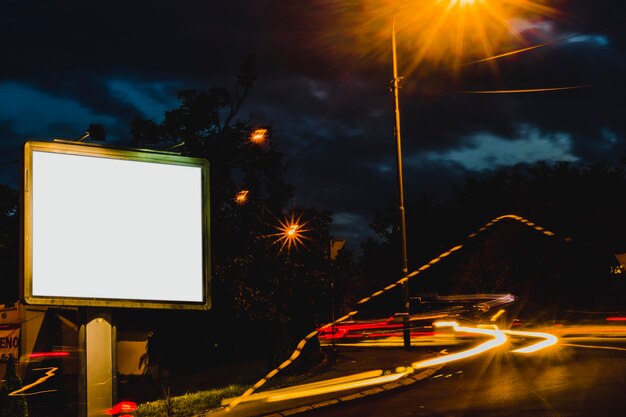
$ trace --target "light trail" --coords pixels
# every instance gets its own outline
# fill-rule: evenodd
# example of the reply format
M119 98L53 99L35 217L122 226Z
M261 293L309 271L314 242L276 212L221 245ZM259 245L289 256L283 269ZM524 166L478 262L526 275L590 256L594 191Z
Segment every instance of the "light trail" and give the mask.
M599 346L589 345L569 344L562 344L562 346L576 347L583 348L596 349L613 350L622 351L626 351L626 348L615 347L609 346Z
M41 384L56 375L55 373L58 369L58 367L51 367L47 368L37 368L32 370L38 371L39 370L44 371L42 370L47 370L43 377L40 378L36 381L8 394L8 396L28 395L32 395L49 392L53 392L58 390L47 390L30 393L24 394L24 393L32 388Z
M332 386L333 385L340 385L357 381L376 378L383 376L383 370L374 370L332 379L314 382L291 387L256 393L246 398L244 402L264 400L270 397L275 397L289 393L293 391L302 391L313 390ZM237 397L222 400L222 405L227 405L232 403Z
M314 382L296 386L252 394L245 396L223 400L221 405L227 405L226 412L242 402L259 401L275 402L326 394L378 385L392 382L407 377L416 370L444 364L478 355L505 344L508 339L507 335L518 337L531 337L544 339L540 342L512 351L518 353L532 353L544 349L557 343L557 337L548 333L536 332L500 330L494 325L490 327L476 327L460 326L456 321L442 321L434 323L434 327L441 328L450 327L456 332L475 334L482 336L489 336L490 340L472 348L455 353L415 362L408 368L402 367L396 368L396 372L387 375L381 370L374 370L332 379ZM359 343L354 346L374 345L372 343Z
M228 406L225 411L229 412L241 402L252 394L283 369L290 365L299 355L305 344L312 338L318 335L318 332L338 324L358 314L358 310L353 310L335 321L327 324L312 332L301 340L291 357L269 373L250 388ZM375 293L358 301L357 305L365 304L373 298L402 284L426 270L444 258L463 248L465 244L460 244L449 249L411 273L386 287L381 291ZM554 232L546 229L523 217L511 214L508 214L497 217L467 236L466 240L472 239L496 224L502 220L508 219L520 222L546 236L551 237L557 236ZM564 238L565 241L571 241L571 238Z
M462 332L478 334L492 337L492 339L473 348L452 354L422 361L414 362L411 366L415 369L419 369L441 364L445 364L450 362L467 358L480 354L506 343L507 339L506 335L501 330L459 326L457 322L438 322L433 324L437 327L451 327L457 332Z
M493 315L490 319L491 322L494 322L503 315L507 311L503 309L500 309L498 312Z
M566 337L570 338L577 337L593 336L597 337L599 336L608 337L612 336L619 337L626 337L626 326L604 325L574 325L572 326L560 326L557 328L551 330L552 332L560 335L561 338Z
M525 337L529 336L530 337L543 338L544 340L531 345L526 347L513 350L514 353L533 353L546 348L554 345L558 342L558 338L552 334L541 332L520 331L504 330L503 332L509 335Z
M336 384L316 387L317 388L298 389L295 386L293 391L272 396L267 399L268 402L275 402L310 396L325 394L353 389L360 388L392 382L405 377L414 372L413 368L409 368L407 370L386 375L382 375L377 377L346 382L340 384Z

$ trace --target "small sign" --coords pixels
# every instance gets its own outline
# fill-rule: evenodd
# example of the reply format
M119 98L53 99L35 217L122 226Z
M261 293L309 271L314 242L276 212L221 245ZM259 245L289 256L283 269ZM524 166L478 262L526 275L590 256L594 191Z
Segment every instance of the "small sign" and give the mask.
M6 329L0 329L0 362L3 363L7 361L11 356L16 359L19 357L19 351L18 353L20 338L20 328L10 328Z

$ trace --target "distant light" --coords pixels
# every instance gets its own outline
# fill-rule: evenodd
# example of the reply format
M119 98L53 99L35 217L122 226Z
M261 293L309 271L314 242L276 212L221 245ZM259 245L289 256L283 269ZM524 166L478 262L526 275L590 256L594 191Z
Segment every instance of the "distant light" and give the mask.
M265 143L268 137L269 131L268 129L264 128L260 128L256 129L250 134L249 139L253 144L255 144L259 145Z
M242 190L238 192L235 197L234 200L238 205L243 205L247 202L249 191L250 190Z
M607 316L606 321L626 321L626 317L608 317Z

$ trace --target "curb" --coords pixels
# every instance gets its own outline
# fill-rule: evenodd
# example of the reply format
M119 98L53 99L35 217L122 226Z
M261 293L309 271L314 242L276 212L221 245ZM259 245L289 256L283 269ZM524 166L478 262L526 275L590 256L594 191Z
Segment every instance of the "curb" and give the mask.
M326 407L386 392L398 388L411 385L429 377L442 368L445 365L439 365L434 367L428 368L417 374L409 376L397 381L385 384L379 387L372 388L352 394L347 395L337 398L305 406L295 408L275 413L265 415L262 417L286 417L296 415L305 412L320 409Z

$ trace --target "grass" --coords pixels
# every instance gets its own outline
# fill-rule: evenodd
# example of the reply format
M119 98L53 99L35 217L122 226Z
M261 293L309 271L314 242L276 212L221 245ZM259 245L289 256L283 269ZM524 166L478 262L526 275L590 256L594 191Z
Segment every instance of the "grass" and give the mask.
M160 400L144 403L138 406L137 417L189 417L194 415L220 406L222 399L241 395L248 387L244 385L230 385L225 387L184 394L179 396L171 396L168 390L164 390L164 398Z
M169 388L164 388L162 392L162 399L139 404L136 417L190 417L220 407L222 399L240 396L244 392L265 373L265 369L257 364L244 363L237 366L226 367L219 372L212 371L213 376L218 375L220 380L225 379L228 374L239 376L228 385L176 396L172 395ZM315 368L325 362L326 355L319 357L317 362L307 370L290 375L280 375L269 381L263 388L267 389L273 389L295 384L311 375ZM180 385L181 381L169 381L178 387L178 392L184 392L185 387ZM193 378L185 377L187 388L195 386Z

